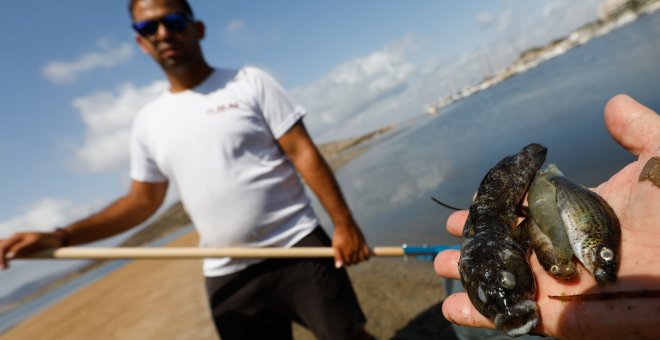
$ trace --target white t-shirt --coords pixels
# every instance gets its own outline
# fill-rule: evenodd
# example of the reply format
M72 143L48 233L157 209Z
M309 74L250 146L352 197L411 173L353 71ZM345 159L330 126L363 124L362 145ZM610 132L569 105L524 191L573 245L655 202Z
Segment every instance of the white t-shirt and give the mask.
M276 141L305 115L305 111L291 100L279 83L263 71L255 68L237 70L216 69L203 83L193 89L177 93L166 92L139 112L134 122L131 146L131 179L144 182L161 182L169 180L177 188L184 206L200 235L200 247L246 246L251 247L290 247L309 233L318 225L318 221L292 164L279 147ZM238 271L260 260L222 258L204 260L204 272L206 276L220 276Z

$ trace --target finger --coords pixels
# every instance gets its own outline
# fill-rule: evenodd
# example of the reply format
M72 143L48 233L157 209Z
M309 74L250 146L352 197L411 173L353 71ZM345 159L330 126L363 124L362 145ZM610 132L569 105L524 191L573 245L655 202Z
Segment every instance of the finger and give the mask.
M486 328L494 329L494 323L477 311L471 303L466 293L462 292L460 293L456 293L449 296L444 300L442 307L443 314L448 321L459 325Z
M359 242L358 245L358 246L354 252L355 254L355 262L356 264L365 260L366 256L365 250L365 246L363 242Z
M359 262L360 253L360 248L353 244L349 245L345 245L343 248L343 258L346 265L352 265Z
M360 254L358 249L354 250L350 250L348 254L349 260L348 265L352 265L358 263L359 261Z
M0 243L0 269L4 269L3 270L8 268L8 263L7 258L8 256L6 252L8 249L5 245L5 241L1 242Z
M437 274L445 278L458 279L460 278L458 270L458 263L460 255L460 252L456 250L447 250L439 253L436 257L434 261L434 267Z
M660 116L645 106L639 103L627 95L617 95L608 101L605 108L605 123L609 132L618 143L635 155L655 151L660 145Z
M334 249L334 256L335 266L337 269L342 267L344 264L344 258L341 252L341 249L336 248L338 247L333 247Z
M40 244L32 237L25 237L11 247L10 251L13 255L13 257L20 258L36 252L45 248Z
M12 250L15 246L20 240L20 236L15 235L10 238L1 242L0 245L0 269L9 269L9 259L15 257L14 251Z
M468 215L468 210L462 210L453 213L448 217L447 224L447 229L452 235L457 236L461 236L463 228Z
M369 246L366 244L364 244L361 249L361 261L364 261L369 259L371 255L371 252Z

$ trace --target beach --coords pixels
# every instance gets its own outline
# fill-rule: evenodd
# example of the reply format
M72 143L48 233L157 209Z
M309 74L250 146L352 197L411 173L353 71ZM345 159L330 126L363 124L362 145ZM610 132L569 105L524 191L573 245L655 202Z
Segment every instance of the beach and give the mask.
M448 197L462 206L467 206L477 184L494 158L530 141L540 142L549 146L551 161L559 164L578 181L588 186L598 185L631 160L630 156L614 143L602 126L602 106L614 93L628 93L654 108L658 108L655 50L658 15L642 17L638 22L593 40L560 57L502 81L497 85L458 101L413 129L394 129L388 142L373 147L363 155L370 142L359 138L341 142L350 147L343 149L338 144L321 149L334 150L335 155L324 153L331 166L337 171L345 195L351 199L356 216L373 246L406 240L412 244L456 242L456 238L444 239L443 228L447 213L431 202L430 197ZM174 338L217 339L207 308L200 261L183 260L179 261L134 261L34 314L0 335L0 339L79 339ZM441 303L445 296L442 281L434 274L431 262L422 262L415 259L375 258L349 268L349 274L368 320L367 329L379 339L454 339L451 326L441 315ZM158 221L170 220L162 225L154 224L122 246L138 246L160 238L190 223L179 205L167 210L173 214ZM166 246L196 246L197 236L189 232ZM309 332L294 324L295 339L311 339ZM549 105L548 99L564 98ZM75 280L80 273L75 273L68 280Z
M39 312L2 334L1 339L208 339L218 339L207 306L200 260L142 260L132 262ZM348 268L349 274L363 309L368 319L367 330L379 339L432 339L437 338L452 339L453 332L448 322L442 317L440 304L445 295L441 281L434 273L431 262L423 262L415 259L373 258L368 261ZM196 232L191 232L167 244L168 247L184 247L197 245ZM294 339L313 339L312 334L298 325L294 325Z

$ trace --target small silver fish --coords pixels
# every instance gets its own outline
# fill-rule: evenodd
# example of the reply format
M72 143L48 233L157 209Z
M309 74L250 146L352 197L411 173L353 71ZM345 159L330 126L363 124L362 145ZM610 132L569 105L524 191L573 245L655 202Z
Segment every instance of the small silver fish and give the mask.
M618 268L621 233L619 220L613 210L605 200L594 192L584 187L571 182L562 175L549 180L555 185L557 192L557 205L568 236L575 255L595 278L600 285L615 282Z
M490 169L480 184L474 201L469 209L469 214L463 230L459 263L459 271L462 283L472 303L481 314L493 320L497 329L504 331L510 336L518 336L528 333L537 326L539 318L535 301L536 294L534 277L528 261L529 248L520 237L520 228L515 228L516 210L523 198L535 174L544 161L547 149L540 144L530 144L514 155L503 159Z
M567 280L573 278L577 273L573 258L573 250L557 206L556 189L550 179L563 175L554 164L550 164L545 170L541 170L535 175L528 192L528 203L530 212L533 219L527 222L529 230L532 245L539 261L549 274L557 278Z

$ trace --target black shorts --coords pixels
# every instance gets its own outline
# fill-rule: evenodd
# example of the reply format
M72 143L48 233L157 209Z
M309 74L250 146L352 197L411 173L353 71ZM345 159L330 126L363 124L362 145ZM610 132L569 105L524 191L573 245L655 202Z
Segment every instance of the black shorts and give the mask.
M349 339L354 337L364 326L366 320L358 302L345 269L336 269L332 258L322 259L270 259L251 266L239 272L224 276L205 278L212 316L219 334L223 340L234 339L292 339L291 321L296 321L310 330L317 339ZM297 243L294 247L307 247L330 246L332 242L321 228L317 227L313 232Z

